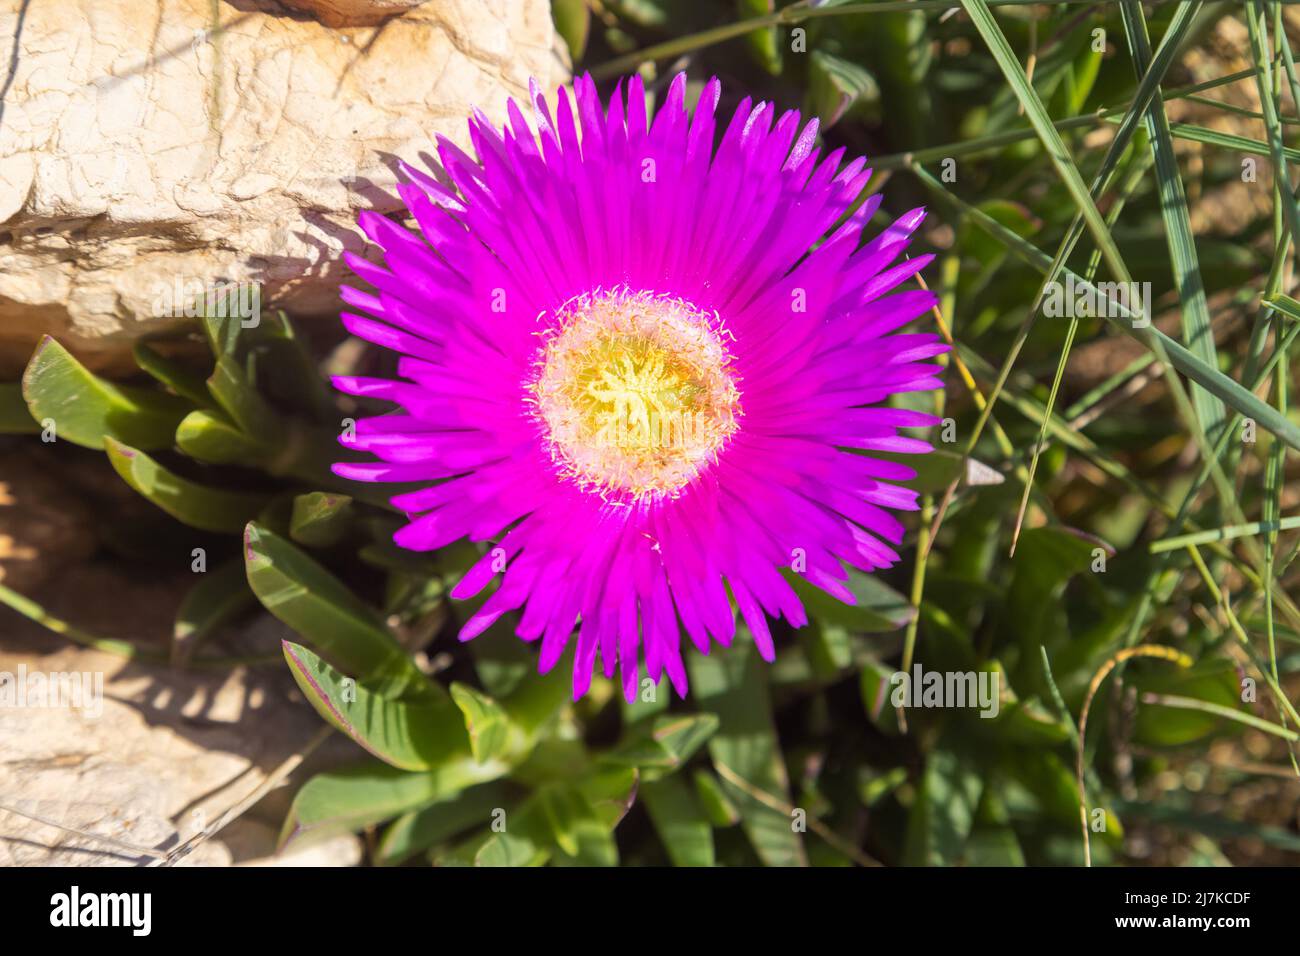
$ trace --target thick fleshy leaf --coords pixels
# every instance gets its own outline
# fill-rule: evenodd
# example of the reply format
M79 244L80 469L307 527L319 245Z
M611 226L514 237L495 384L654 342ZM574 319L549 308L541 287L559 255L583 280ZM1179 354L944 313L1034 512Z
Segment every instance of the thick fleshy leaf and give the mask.
M198 406L206 406L211 404L211 396L202 377L179 363L163 355L144 341L138 341L133 347L133 356L138 367L178 396L186 399Z
M250 522L245 531L245 562L249 584L266 609L292 628L322 656L354 678L386 696L446 696L417 667L389 631L377 612L359 599L321 565L285 539L258 524Z
M493 834L479 849L474 858L473 865L477 867L508 867L512 868L541 866L548 860L549 853L528 838L510 833L503 832Z
M575 64L581 61L586 49L590 28L591 12L586 0L553 0L551 7L556 30L565 41L572 60Z
M679 770L718 729L718 718L712 713L690 715L666 714L653 718L616 749L602 757L603 761L620 765L638 767L645 779L656 779Z
M985 787L977 812L975 824L966 842L964 861L969 866L1025 866L1025 860L1016 832L1010 823L1006 807L992 787Z
M545 865L553 854L553 842L549 823L543 810L540 795L535 793L521 802L493 808L489 828L474 835L452 848L433 854L432 861L435 866L528 867Z
M266 334L251 351L250 357L252 364L251 380L272 402L313 423L335 427L338 419L334 396L307 345L298 335L284 312L277 310L263 317L262 327Z
M22 390L33 419L39 423L53 422L56 436L89 448L103 449L106 438L114 438L134 448L152 450L172 447L176 427L193 406L188 401L160 391L113 384L91 373L54 339L46 336L37 347L23 375Z
M1073 738L1072 729L1060 719L1046 710L1035 698L1003 705L997 719L991 723L990 731L1012 745L1049 746L1061 744Z
M851 637L847 629L835 624L814 619L807 628L801 629L800 634L807 647L809 664L814 674L825 680L830 680L849 670L853 664L853 650Z
M184 524L206 531L236 533L269 502L270 496L266 494L235 492L200 484L175 474L141 451L106 436L104 441L109 460L122 479L141 495Z
M637 791L635 770L600 769L574 775L569 779L543 784L524 802L493 817L493 826L452 851L434 858L435 865L513 866L537 866L549 860L560 866L617 866L618 854L613 834Z
M1079 822L1078 792L1072 756L1068 761L1049 749L1010 748L1003 762L1003 769L1033 801L1020 810L1073 831L1077 837ZM1116 845L1123 839L1124 829L1110 809L1106 809L1106 825L1103 831L1093 833L1094 852L1100 839ZM1083 861L1082 842L1076 839L1070 846L1069 865L1080 865Z
M260 443L273 446L285 441L283 416L275 412L254 387L234 358L226 355L217 359L214 371L208 382L208 388L220 406L246 435L252 436Z
M1189 668L1131 668L1125 680L1138 691L1139 701L1145 693L1187 698L1237 710L1242 710L1240 679L1233 661L1225 659L1209 659ZM1152 703L1139 707L1133 731L1134 739L1143 745L1164 747L1185 745L1217 733L1234 730L1233 724L1210 712L1182 707L1168 707Z
M864 665L860 675L860 691L867 717L878 730L890 736L897 736L902 732L898 722L898 709L893 702L894 691L899 685L893 679L896 669L870 659Z
M693 788L679 776L644 782L639 793L673 865L687 867L709 867L715 865L715 852L711 825L698 803Z
M1059 648L1069 644L1070 635L1065 613L1059 598L1070 578L1090 569L1098 550L1104 555L1113 555L1113 549L1096 537L1068 528L1058 526L1029 529L1021 535L1013 562L1012 577L1006 593L1006 613L999 623L1007 640L1018 641L1022 648L1020 666L1012 672L1012 683L1025 694L1043 695L1047 691L1042 679L1039 645L1045 646L1050 656Z
M824 130L837 123L850 109L859 108L877 113L880 105L880 90L875 78L870 71L855 63L822 51L813 51L809 58L809 78L805 100L805 111L820 118Z
M693 715L669 715L655 718L652 736L672 757L676 766L680 766L690 759L699 748L708 741L718 729L719 721L715 714L702 713Z
M740 814L733 801L728 797L716 775L707 769L699 769L693 776L696 795L702 810L712 825L717 828L732 827L740 822Z
M512 728L517 728L526 746L531 746L540 732L569 705L571 698L571 689L565 674L558 668L547 675L532 674L510 693L497 698Z
M464 684L453 683L450 688L452 699L463 715L465 727L475 759L485 761L503 756L511 745L511 724L508 716L500 705L488 695Z
M41 428L29 409L22 393L21 383L0 383L0 434L32 434L41 432Z
M289 530L291 538L298 543L310 547L328 547L338 542L350 529L353 517L352 498L346 495L326 492L313 492L294 497Z
M199 461L215 464L227 464L251 467L260 464L266 453L265 447L249 437L223 414L204 410L196 410L187 415L180 423L176 431L176 444L186 454Z
M316 775L306 782L297 793L283 826L280 838L281 847L291 842L319 840L342 833L353 832L453 796L455 792L446 788L444 779L438 774L411 773L378 761L366 762Z
M498 778L508 769L498 761L479 762L473 757L458 709L446 698L431 697L414 701L389 699L368 689L364 684L343 675L305 647L283 641L284 655L301 690L322 717L373 755L400 769L436 772L443 786L450 792Z
M387 827L380 839L376 853L376 862L380 865L396 865L470 828L488 823L497 810L505 810L509 796L509 787L500 781L473 787L450 799L441 799L429 806L402 814Z
M541 789L538 794L545 819L550 825L552 837L559 851L553 859L559 865L599 866L617 866L619 857L613 834L614 824L604 819L591 798L589 788L562 784L552 784Z

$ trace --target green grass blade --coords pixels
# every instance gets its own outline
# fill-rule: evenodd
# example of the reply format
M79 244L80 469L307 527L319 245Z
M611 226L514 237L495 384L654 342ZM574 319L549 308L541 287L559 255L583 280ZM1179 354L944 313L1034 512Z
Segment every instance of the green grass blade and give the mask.
M1145 113L1154 160L1162 215L1181 308L1184 341L1195 355L1211 368L1219 368L1206 295L1190 221L1187 199L1174 151L1170 126L1158 89ZM1131 56L1140 75L1147 71L1152 60L1143 12L1136 0L1123 0L1121 10ZM1191 398L1201 426L1208 438L1213 439L1224 425L1226 414L1223 402L1203 387L1193 387ZM1194 15L1201 3L1180 3L1177 16Z

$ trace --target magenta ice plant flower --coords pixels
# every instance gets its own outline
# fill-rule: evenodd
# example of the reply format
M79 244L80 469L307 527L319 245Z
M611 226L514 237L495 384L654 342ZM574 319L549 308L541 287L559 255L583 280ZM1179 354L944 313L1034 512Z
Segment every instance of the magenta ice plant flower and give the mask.
M842 166L843 149L820 158L816 122L743 99L714 149L720 84L710 80L689 114L684 75L677 75L652 120L640 78L619 86L606 110L590 77L549 101L531 86L535 131L514 101L502 130L477 111L468 125L477 160L442 138L437 151L448 185L408 164L398 190L419 232L370 211L360 215L361 229L383 252L383 266L349 253L346 262L375 291L343 290L349 332L398 353L397 380L338 376L341 392L396 402L398 412L360 420L344 442L375 460L336 465L337 474L356 480L419 483L391 501L410 521L394 537L403 548L426 551L466 538L485 543L483 555L450 593L459 600L496 588L460 631L462 641L476 637L506 613L519 611L517 636L540 643L540 670L553 668L575 635L574 698L588 690L596 662L633 698L641 670L686 694L683 634L703 653L734 640L737 610L764 659L775 658L768 617L802 627L807 617L788 574L851 604L846 566L868 571L893 565L905 529L892 511L915 509L914 470L870 452L928 452L929 445L898 430L936 424L934 416L884 404L896 393L939 388L936 334L897 331L936 304L925 290L895 291L933 258L900 259L924 211L909 211L865 244L860 238L882 197L855 204L871 175L861 158Z

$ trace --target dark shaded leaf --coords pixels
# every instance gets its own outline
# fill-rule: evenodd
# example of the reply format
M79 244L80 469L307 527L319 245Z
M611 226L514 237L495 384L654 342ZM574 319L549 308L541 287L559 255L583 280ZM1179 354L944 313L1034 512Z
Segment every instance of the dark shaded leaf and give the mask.
M789 806L789 781L776 734L762 662L753 648L747 630L739 628L732 648L708 656L690 655L692 689L699 709L717 714L721 724L709 743L709 751L726 794L739 810L746 835L764 864L776 866L806 865L807 861L800 834L794 831L792 818L769 804L773 801ZM754 795L755 791L768 797L766 801Z

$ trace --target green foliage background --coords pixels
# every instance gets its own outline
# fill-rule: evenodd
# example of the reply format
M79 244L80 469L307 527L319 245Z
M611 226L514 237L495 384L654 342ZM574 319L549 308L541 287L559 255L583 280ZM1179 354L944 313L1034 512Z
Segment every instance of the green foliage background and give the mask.
M577 64L603 83L639 68L656 96L677 69L688 71L693 97L711 74L723 79L723 112L747 94L820 116L825 144L869 155L886 198L876 226L922 202L932 208L922 243L940 253L926 277L942 298L942 331L956 340L944 393L916 402L952 421L916 481L924 496L902 564L890 574L853 577L858 607L811 599L812 626L778 633L778 662L764 666L742 632L732 650L690 656L691 698L678 702L664 683L629 707L608 681L571 703L566 661L544 678L507 621L465 646L453 636L469 610L446 593L481 552L466 543L426 556L390 544L399 520L374 492L330 476L340 419L366 409L341 405L324 384L321 358L278 313L251 330L212 315L202 320L207 357L139 344L140 381L118 385L95 377L55 341L42 342L21 383L0 386L0 430L22 435L56 421L59 439L102 451L120 478L159 508L160 528L197 528L212 563L183 601L166 664L219 666L222 629L267 611L294 631L280 658L323 720L358 742L357 763L306 780L284 825L284 842L366 830L373 864L504 865L1005 865L1082 864L1294 862L1300 850L1294 747L1300 610L1286 592L1294 579L1297 423L1287 398L1300 305L1291 296L1300 217L1288 172L1300 100L1285 8L1273 3L774 2L770 0L554 0L555 20ZM995 672L1003 693L998 715L892 706L890 674L912 669ZM1150 283L1154 327L1135 331L1130 316L1045 318L1037 302L1046 282L1074 279ZM76 640L148 660L151 652L82 631L0 584L0 600ZM1230 232L1211 227L1247 190L1263 200L1237 212ZM1223 36L1246 37L1244 68L1223 53ZM325 364L357 361L344 348Z

